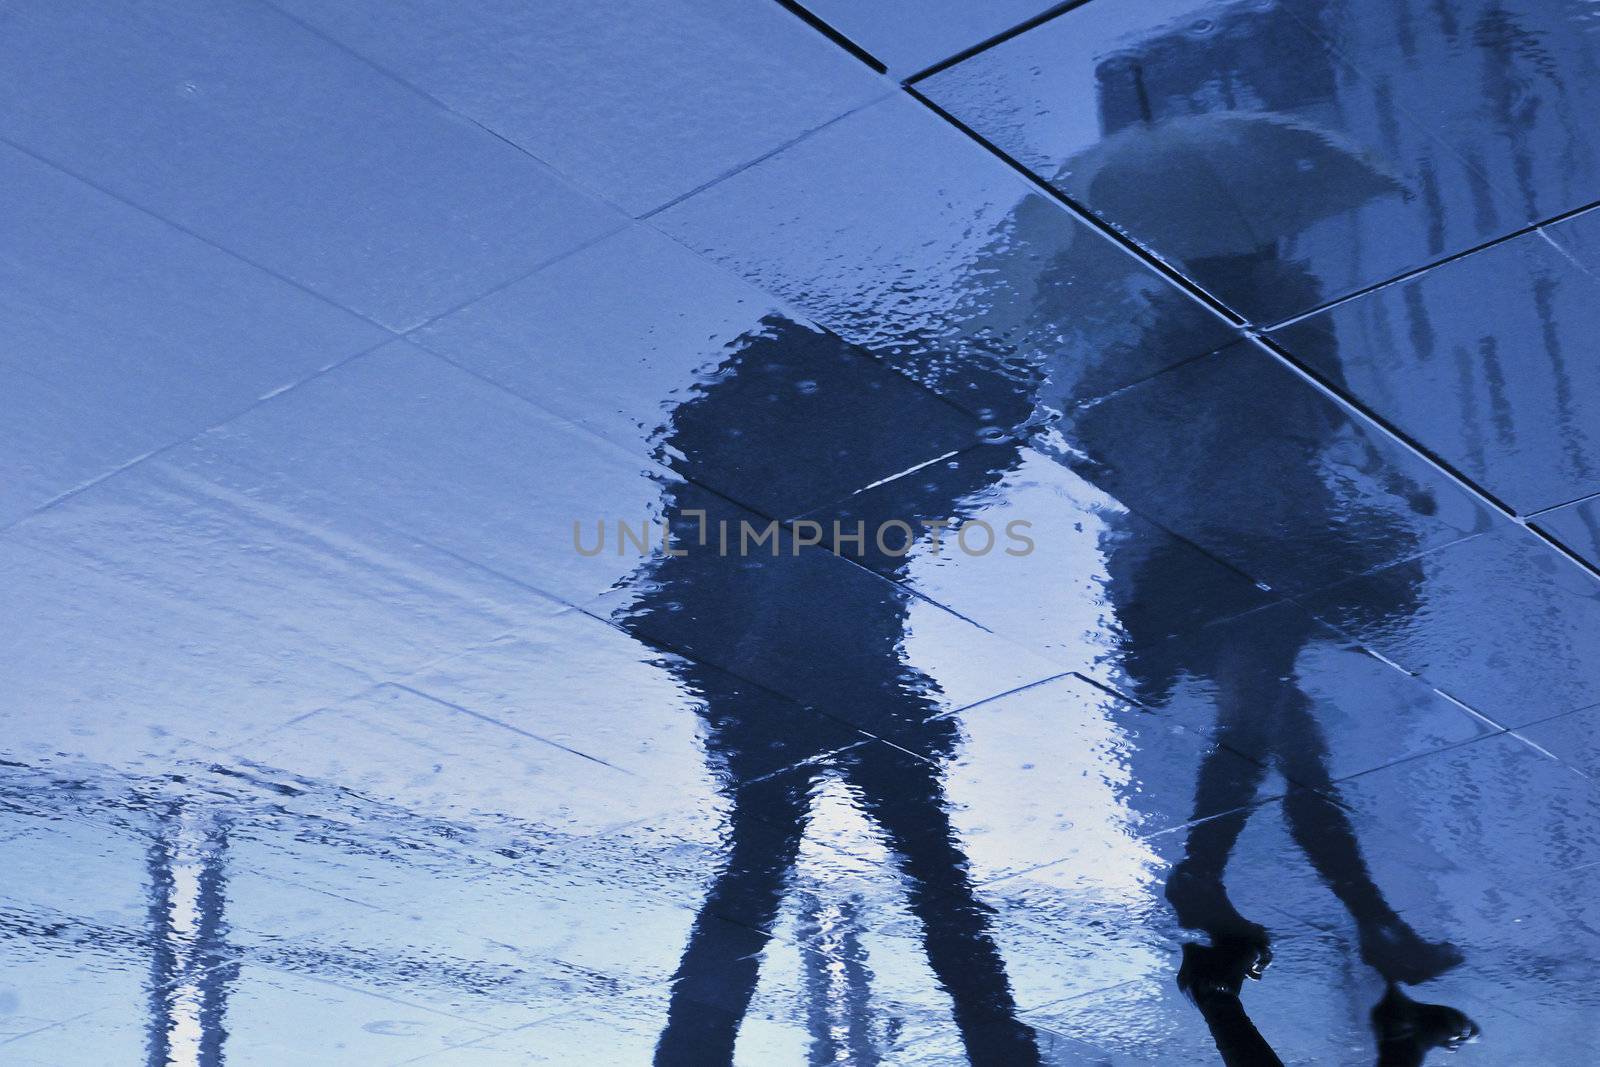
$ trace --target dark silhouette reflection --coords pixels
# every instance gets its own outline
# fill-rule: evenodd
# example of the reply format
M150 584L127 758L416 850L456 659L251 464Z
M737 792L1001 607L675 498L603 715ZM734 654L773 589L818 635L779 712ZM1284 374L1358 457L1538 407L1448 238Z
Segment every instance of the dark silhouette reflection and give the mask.
M658 1064L731 1063L736 1034L756 985L759 953L777 916L805 829L818 768L762 777L860 738L838 720L896 742L920 756L883 744L864 745L828 762L849 785L861 810L880 828L899 865L932 971L949 995L972 1062L1017 1065L1039 1061L1032 1032L1020 1023L1003 963L990 933L991 911L973 895L965 856L950 823L938 760L952 753L957 724L942 717L933 680L903 665L898 651L905 634L905 600L864 570L814 548L794 553L786 540L775 557L766 546L721 553L716 530L754 517L692 484L675 489L667 511L687 554L658 560L625 622L639 635L694 656L675 667L682 681L701 696L707 750L724 775L729 803L725 863L706 896L678 969L668 1022L655 1052ZM676 469L694 481L724 482L748 450L814 440L822 453L863 456L917 434L917 428L884 424L894 413L821 426L790 401L799 383L813 397L860 390L858 356L838 339L773 318L676 410L663 446L677 455ZM1001 476L1015 457L1015 449L994 449L995 463L975 468L933 465L923 477L900 480L883 505L898 517L951 516L957 503ZM757 685L742 681L802 676L819 705L802 717ZM891 573L905 561L880 552L869 532L863 563ZM694 534L701 527L711 531L703 547ZM849 493L844 484L823 501Z
M224 1063L225 1017L228 992L240 969L227 950L225 904L227 828L208 816L175 803L159 814L158 839L150 846L147 861L151 955L145 1061L153 1067L176 1063L218 1067Z
M1175 547L1122 536L1109 551L1109 594L1124 632L1124 667L1136 696L1153 707L1165 704L1181 676L1207 682L1216 699L1215 747L1200 769L1184 857L1169 875L1166 893L1182 926L1207 934L1210 944L1186 946L1178 983L1201 1010L1226 1064L1272 1065L1281 1062L1244 1013L1238 990L1244 978L1260 978L1271 958L1269 933L1234 907L1223 884L1226 867L1266 774L1275 766L1289 784L1282 805L1292 838L1357 925L1361 957L1392 985L1379 1037L1384 1063L1409 1062L1393 1058L1399 1019L1411 1010L1394 984L1423 982L1462 962L1455 947L1423 939L1395 912L1374 880L1329 768L1329 747L1296 674L1298 659L1316 637L1310 617L1286 614L1241 639L1230 627L1207 627L1172 639L1170 617L1192 617L1205 607L1183 603L1193 557ZM1171 518L1190 529L1227 529L1234 545L1267 545L1288 523L1331 529L1346 524L1359 532L1317 562L1334 573L1362 574L1413 554L1414 540L1402 518L1370 512L1351 522L1352 505L1331 488L1321 467L1322 456L1339 445L1344 427L1330 420L1324 403L1308 389L1268 408L1250 407L1230 388L1192 396L1194 414L1181 427L1128 425L1127 409L1089 407L1072 421L1077 445L1089 458L1079 470L1136 508ZM1163 456L1150 452L1131 462L1121 443L1142 433L1198 456L1227 456L1235 469L1227 483L1261 491L1249 497L1183 482L1157 467ZM1379 617L1403 616L1415 610L1421 566L1402 564L1380 570L1361 609ZM1370 454L1362 469L1371 482L1424 516L1436 510L1431 495ZM1253 273L1314 292L1314 283L1264 249L1253 264L1232 263L1235 277ZM1241 762L1234 753L1260 754L1260 762Z
M1296 675L1296 662L1313 637L1310 621L1256 628L1248 642L1230 641L1219 627L1171 641L1162 617L1180 610L1187 562L1177 553L1124 540L1110 555L1110 595L1126 634L1125 667L1139 696L1150 705L1165 702L1180 675L1206 680L1216 694L1215 750L1200 769L1184 857L1169 875L1166 894L1182 926L1205 933L1210 943L1186 945L1177 982L1205 1017L1225 1064L1270 1065L1282 1062L1245 1014L1239 994L1244 979L1260 979L1271 959L1269 932L1234 908L1224 886L1224 872L1263 779L1274 765L1289 784L1282 806L1292 838L1356 923L1361 957L1385 978L1389 991L1372 1012L1380 1064L1420 1063L1427 1050L1475 1035L1476 1027L1450 1008L1415 1004L1396 985L1426 981L1462 961L1454 946L1426 941L1398 916L1374 881L1330 771L1328 746ZM1266 27L1243 25L1286 17L1273 5L1224 14L1223 31L1204 45L1185 35L1159 36L1102 64L1097 74L1105 146L1138 134L1149 144L1195 123L1195 111L1214 111L1219 89L1226 105L1211 121L1244 109L1257 115L1253 134L1237 133L1210 154L1229 175L1248 173L1247 208L1209 224L1173 214L1164 233L1196 277L1225 280L1225 296L1239 306L1315 307L1325 295L1308 266L1283 254L1283 241L1318 218L1400 190L1395 180L1372 170L1338 139L1296 125L1294 151L1283 131L1265 137L1276 117L1333 97L1333 69L1299 68L1287 73L1238 50ZM1181 427L1116 425L1128 412L1090 409L1072 423L1078 446L1090 459L1083 472L1132 505L1188 530L1225 532L1244 557L1262 553L1282 531L1308 527L1351 531L1317 562L1323 574L1359 575L1415 554L1416 541L1403 517L1361 507L1339 497L1324 475L1323 458L1347 436L1308 389L1264 409L1238 396L1236 382L1192 398L1194 414ZM1165 468L1165 456L1146 451L1147 463L1129 462L1125 441L1143 432L1194 457L1226 457L1235 470L1223 489L1184 483ZM1400 565L1382 571L1361 610L1376 617L1408 616L1415 608L1421 567ZM1427 491L1394 472L1370 449L1360 471L1374 487L1405 500L1416 514L1431 515L1436 507ZM1331 386L1346 393L1330 336L1310 342L1327 350L1296 353L1326 372ZM1191 157L1202 158L1195 133L1187 132L1182 145ZM1266 755L1247 765L1230 751Z

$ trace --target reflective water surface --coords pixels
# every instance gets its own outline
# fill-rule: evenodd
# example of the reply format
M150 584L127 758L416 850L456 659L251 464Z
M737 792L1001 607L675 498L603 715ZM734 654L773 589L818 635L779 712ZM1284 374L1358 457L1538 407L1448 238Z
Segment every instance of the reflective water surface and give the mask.
M1600 181L1583 121L1600 90L1595 13L1582 4L1086 3L901 89L894 82L1042 12L816 6L811 13L891 69L884 77L782 5L518 5L240 4L199 9L18 4L0 15L14 67L0 153L15 203L0 264L5 482L0 490L0 952L0 1061L10 1064L1374 1064L1593 1064L1600 1041L1600 537L1596 322Z

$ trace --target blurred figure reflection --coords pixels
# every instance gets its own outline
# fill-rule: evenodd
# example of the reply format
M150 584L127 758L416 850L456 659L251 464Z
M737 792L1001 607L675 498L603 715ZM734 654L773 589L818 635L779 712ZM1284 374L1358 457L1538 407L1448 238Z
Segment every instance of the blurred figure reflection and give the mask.
M1185 946L1178 982L1200 1009L1227 1065L1273 1065L1281 1062L1244 1013L1238 994L1244 978L1260 979L1271 957L1267 930L1237 912L1224 888L1224 872L1263 779L1274 764L1290 785L1282 805L1293 839L1357 925L1361 957L1387 981L1387 992L1372 1013L1380 1064L1419 1064L1428 1049L1453 1045L1476 1034L1476 1026L1454 1009L1412 1002L1397 984L1423 982L1462 962L1454 946L1425 940L1400 918L1374 882L1328 766L1328 746L1296 675L1297 660L1313 638L1307 624L1260 628L1248 643L1230 642L1217 627L1171 641L1165 620L1205 610L1182 605L1187 559L1168 548L1123 540L1111 551L1109 593L1125 631L1125 667L1142 702L1164 704L1182 675L1206 681L1216 694L1215 754L1200 769L1184 859L1171 871L1165 892L1182 926L1205 933L1210 944ZM1079 182L1108 181L1107 194L1134 183L1114 181L1120 171L1157 160L1183 184L1186 158L1198 172L1248 175L1244 192L1209 209L1195 202L1122 204L1117 214L1137 217L1200 276L1227 279L1228 296L1246 306L1315 307L1324 297L1313 274L1284 252L1285 240L1327 215L1399 190L1398 182L1370 167L1350 146L1299 121L1278 117L1333 99L1334 72L1262 70L1232 46L1267 32L1283 12L1271 4L1233 8L1232 19L1262 23L1216 36L1217 46L1157 38L1109 60L1097 71L1104 138L1088 158L1072 162ZM1091 406L1072 421L1073 444L1089 457L1082 472L1131 506L1187 530L1224 531L1243 558L1270 558L1281 531L1307 527L1352 531L1320 565L1327 574L1360 575L1415 553L1415 539L1401 515L1353 504L1328 484L1323 456L1349 444L1346 425L1334 423L1309 389L1264 410L1227 382L1192 400L1192 419L1131 427ZM1360 608L1378 617L1407 616L1416 606L1421 567L1386 568ZM1426 490L1395 474L1369 446L1359 472L1377 491L1405 500L1416 514L1431 514L1436 506ZM1227 479L1174 477L1173 454L1231 465ZM1205 113L1219 77L1247 110ZM1339 367L1334 352L1300 354L1316 366ZM1249 765L1227 756L1226 749L1267 756ZM1140 437L1160 442L1159 448L1129 448Z
M859 569L819 550L729 553L694 544L694 531L751 516L690 483L676 489L667 509L673 528L688 535L686 554L658 560L624 623L645 638L692 654L674 669L700 698L707 752L721 770L728 800L726 860L706 896L677 972L667 1025L655 1050L658 1065L731 1063L735 1038L756 986L759 960L796 860L820 767L763 778L773 770L831 752L855 737L825 713L833 712L928 759L885 745L866 745L829 762L850 786L859 807L882 831L902 873L910 907L921 923L926 958L951 1002L972 1063L1021 1065L1039 1062L1033 1031L1020 1022L1005 968L990 932L992 913L973 893L966 859L950 821L938 760L952 754L958 725L940 712L933 680L901 663L906 603ZM854 353L837 338L773 317L676 410L662 446L684 458L675 467L692 481L716 483L752 449L782 449L796 464L823 463L839 451L865 456L916 430L891 424L893 415L820 427L787 400L800 382L814 395L858 388ZM924 477L899 480L883 507L895 516L958 515L957 502L999 478L1015 459L1014 449L993 449L989 466L931 466ZM812 669L808 689L830 704L798 720L783 702L705 662L749 680ZM864 564L893 574L906 560L880 553L869 535Z

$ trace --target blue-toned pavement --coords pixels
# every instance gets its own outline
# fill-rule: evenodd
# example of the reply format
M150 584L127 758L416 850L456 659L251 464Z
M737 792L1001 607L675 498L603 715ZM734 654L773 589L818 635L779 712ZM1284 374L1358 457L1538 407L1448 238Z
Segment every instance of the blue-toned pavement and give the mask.
M115 3L25 0L0 10L0 171L9 195L0 223L0 1063L40 1065L964 1064L1500 1064L1593 1067L1600 1047L1600 193L1600 12L1581 0L1185 0L987 3L760 0Z

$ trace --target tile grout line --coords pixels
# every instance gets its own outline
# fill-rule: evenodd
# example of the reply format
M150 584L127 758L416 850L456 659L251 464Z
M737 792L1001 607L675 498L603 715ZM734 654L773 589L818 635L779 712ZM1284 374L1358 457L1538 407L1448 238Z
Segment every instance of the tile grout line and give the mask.
M796 0L776 0L777 4L813 28L880 75L888 73L887 66L873 54L804 6Z
M1591 502L1600 502L1600 491L1583 494L1584 495L1528 513L1527 518L1531 520L1537 519L1563 509Z
M1055 18L1088 2L1088 0L1064 0L1021 22L980 41L926 67L903 79L902 85L909 86L931 77L1032 30Z
M31 159L144 216L152 219L226 256L258 271L313 298L393 337L400 336L404 331L391 327L328 296L270 267L222 245L185 225L122 195L82 174L1 134L0 143L8 146Z
M395 336L390 336L348 355L341 357L328 365L285 385L275 388L218 421L125 462L54 497L13 521L0 527L0 535L6 534L86 492L106 483L131 470L231 424L284 395L337 371L374 353L399 339Z
M1255 327L1261 334L1279 331L1376 292L1411 281L1463 259L1488 251L1502 245L1537 233L1570 260L1571 256L1544 233L1546 227L1557 225L1600 207L1600 201L1595 201L1520 227L1490 239L1342 295L1306 310L1269 324ZM1592 273L1574 259L1573 264L1586 273Z
M896 90L890 89L792 137L773 148L747 161L736 165L688 190L637 216L632 221L648 224L657 232L673 240L673 236L655 225L654 219L682 203L719 184L757 166L834 125L864 110L896 96ZM693 248L688 250L703 259Z

